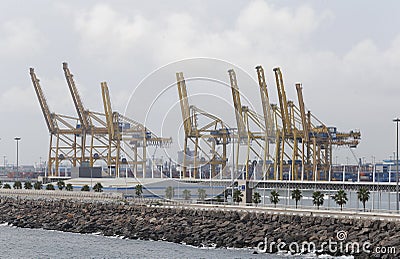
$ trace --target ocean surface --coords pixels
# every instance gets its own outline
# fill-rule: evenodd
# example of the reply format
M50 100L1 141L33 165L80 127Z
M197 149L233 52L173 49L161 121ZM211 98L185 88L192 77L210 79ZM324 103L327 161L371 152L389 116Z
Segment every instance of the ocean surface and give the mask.
M253 254L253 250L225 249L213 249L197 248L184 245L160 241L153 241L133 240L100 236L101 235L69 233L39 229L32 229L11 227L12 226L0 225L0 258L257 258L313 258L309 257L282 256L265 254Z

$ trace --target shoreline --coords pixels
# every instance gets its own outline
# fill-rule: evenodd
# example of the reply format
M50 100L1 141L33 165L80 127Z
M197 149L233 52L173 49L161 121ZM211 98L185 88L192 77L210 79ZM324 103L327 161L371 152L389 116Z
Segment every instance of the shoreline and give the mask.
M247 255L256 255L260 253L254 253L255 249L250 247L246 248L224 247L207 246L207 247L189 245L184 243L176 243L164 240L159 240L143 239L137 238L139 239L130 239L126 237L122 236L106 236L101 233L85 233L69 232L65 231L48 229L40 228L27 228L15 226L11 224L7 223L0 223L0 231L1 227L5 227L14 228L38 230L51 232L64 233L68 233L78 235L83 235L94 236L113 239L130 240L134 241L135 240L139 241L152 242L156 242L154 243L160 242L164 243L177 245L200 250L204 251L207 250L226 250L244 252L249 254ZM291 254L275 254L281 258L287 258L287 256L291 256ZM327 258L332 258L328 255L320 255L323 256L328 256ZM307 254L307 256L316 256L311 254ZM275 255L273 254L266 254L271 256ZM342 258L348 258L346 255ZM304 255L295 255L298 256L306 256ZM310 257L305 257L308 258ZM348 257L351 258L353 257Z
M125 239L110 237L106 237L101 235L85 234L39 229L20 228L16 227L5 226L0 228L0 242L5 245L2 255L8 258L54 258L54 254L57 254L57 258L119 258L163 258L167 259L172 258L239 258L248 259L263 258L267 259L278 258L286 258L288 257L276 256L267 254L255 255L248 251L239 249L227 249L223 248L213 249L203 249L185 245L162 241L152 241ZM56 247L52 247L52 243L57 244Z
M104 236L123 236L129 239L164 241L198 247L235 248L255 249L260 243L266 240L273 242L314 242L318 243L336 238L337 231L346 231L346 242L360 242L369 240L373 247L382 246L387 247L392 246L396 248L396 254L383 254L380 258L391 258L400 256L400 223L384 220L333 218L325 218L317 216L276 214L235 210L221 210L185 208L181 208L168 205L164 206L148 206L141 204L126 204L120 201L100 201L61 199L47 197L43 199L31 199L0 196L0 223L8 222L17 227L38 228L85 234L100 233ZM319 254L326 254L335 256L348 255L353 255L357 258L365 258L372 255L363 252L356 254L333 253L327 249L321 250ZM275 248L265 252L273 254L279 251ZM303 251L304 255L311 251Z

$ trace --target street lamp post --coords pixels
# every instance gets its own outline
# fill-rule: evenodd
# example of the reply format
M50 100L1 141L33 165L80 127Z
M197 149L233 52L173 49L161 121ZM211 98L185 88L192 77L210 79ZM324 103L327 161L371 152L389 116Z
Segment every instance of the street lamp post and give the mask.
M152 155L151 168L151 177L153 180L154 176L154 154Z
M17 181L19 177L19 141L22 139L19 137L15 137L14 139L16 142L16 158L17 174Z
M90 171L91 181L91 187L90 185L92 191L93 188L92 179L93 179L92 172L92 168L94 167L90 167Z
M232 132L232 167L231 176L231 180L233 183L235 176L235 136L234 136L236 128L230 128L230 129Z
M398 156L399 148L399 125L400 119L398 118L394 119L393 118L393 122L396 122L396 209L398 214L399 212L399 171L398 164L399 154Z
M232 132L232 162L231 179L232 183L231 194L232 201L233 201L234 185L234 181L236 173L235 172L235 135L234 135L236 128L231 128ZM239 142L239 139L238 140Z

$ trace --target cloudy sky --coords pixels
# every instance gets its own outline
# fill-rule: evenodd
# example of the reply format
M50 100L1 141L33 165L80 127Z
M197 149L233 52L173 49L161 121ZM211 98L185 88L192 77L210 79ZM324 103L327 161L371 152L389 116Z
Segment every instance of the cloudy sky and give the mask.
M157 96L158 87L142 81L160 67L185 59L204 57L220 60L241 69L254 79L256 75L254 67L259 64L263 65L269 85L271 102L276 102L276 91L272 70L274 66L281 66L284 76L288 98L296 100L294 82L302 82L306 106L328 126L336 126L342 131L361 129L362 141L355 153L369 161L375 156L377 160L388 158L395 150L395 126L391 119L400 115L398 97L400 93L400 19L398 12L400 5L397 1L333 1L155 1L148 2L141 1L14 1L2 0L0 4L2 12L0 19L0 73L1 77L0 106L0 117L2 121L0 132L0 163L5 155L9 163L15 163L15 136L23 137L20 143L20 164L32 164L48 156L48 132L29 75L29 67L35 68L52 111L63 114L74 115L75 111L62 71L62 62L67 61L74 75L86 107L95 111L102 111L100 81L108 81L114 110L123 111L128 107L129 116L139 121L149 120L147 125L160 135L163 130L156 127L157 121L145 117L143 111L150 106L147 100ZM211 102L195 104L211 112L220 108ZM242 92L252 98L253 88L241 85ZM172 68L170 78L162 83L164 88L174 81L175 76ZM230 101L230 92L216 90L217 94ZM226 72L228 66L221 68L221 80L229 81ZM155 92L148 95L134 90L142 88ZM179 101L174 87L174 93L172 103ZM185 73L185 66L175 66ZM257 99L256 110L262 112ZM346 161L345 156L339 157L339 162ZM192 72L193 77L205 75ZM175 143L183 141L174 139Z

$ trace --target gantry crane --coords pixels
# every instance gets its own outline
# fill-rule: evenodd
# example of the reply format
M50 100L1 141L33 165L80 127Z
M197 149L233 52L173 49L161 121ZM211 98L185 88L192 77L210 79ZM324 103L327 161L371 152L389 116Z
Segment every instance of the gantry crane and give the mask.
M330 179L330 173L332 162L332 146L346 146L352 148L357 147L361 138L360 132L356 130L353 130L347 133L337 131L336 127L328 127L321 121L308 111L306 116L302 91L302 85L297 82L296 87L303 130L304 134L303 143L306 147L304 154L304 171L313 172L314 176L310 173L307 175L309 179L319 180L324 179Z
M93 166L96 160L105 160L111 173L111 169L115 167L115 176L119 178L119 169L121 164L126 164L133 165L136 173L137 171L137 165L141 165L144 178L146 173L146 146L167 147L172 143L172 138L164 138L158 137L141 124L118 113L112 111L110 98L107 85L104 81L101 85L105 113L96 112L85 109L74 80L67 63L63 63L63 69L67 82L78 116L77 118L68 116L51 113L38 79L32 67L30 70L30 74L50 135L50 143L48 163L48 168L49 176L54 176L52 168L57 172L61 161L66 160L70 161L72 166ZM138 155L138 148L142 148L144 153L140 156Z
M82 151L81 152L80 165L84 162L88 162L91 167L93 166L96 160L105 160L108 156L107 152L109 149L110 140L107 138L108 128L104 118L104 114L92 111L90 111L84 107L83 103L77 88L72 74L66 62L64 62L63 65L64 74L69 88L80 123L76 127L81 130L80 134ZM89 155L85 151L87 146L89 149ZM116 168L116 173L118 176L118 168ZM76 166L75 162L72 166ZM87 139L89 135L90 139Z
M293 103L291 101L287 101L285 89L282 74L279 68L273 68L277 89L279 105L279 109L274 107L275 117L277 118L279 117L282 124L282 128L277 128L276 135L276 143L275 162L274 171L276 179L283 180L284 170L284 165L286 165L285 159L290 159L293 157L297 157L297 129L293 127L296 124L292 124L292 116L289 115L290 110L288 109L293 107ZM293 172L293 164L296 160L292 158L292 166L289 170ZM289 148L293 150L292 155L285 150ZM295 142L292 145L293 140Z
M50 176L55 176L59 169L60 162L65 159L73 161L77 161L81 154L83 148L77 141L77 137L82 131L74 127L78 119L70 116L62 115L51 112L40 84L40 82L35 73L34 68L30 68L30 75L39 103L41 107L50 136L47 169L47 174ZM52 170L54 165L54 171Z
M264 71L261 65L256 67L257 74L260 90L260 95L262 103L263 116L264 120L265 135L265 139L269 141L264 141L264 149L268 163L263 163L263 172L265 172L265 179L269 179L270 164L269 161L275 159L271 159L270 150L270 143L275 144L276 142L276 130L278 127L275 122L272 110L273 109L269 101L269 97L268 92Z
M63 68L69 89L76 109L80 124L77 124L77 128L81 130L81 134L79 134L81 141L81 155L79 163L80 164L87 159L85 157L86 141L87 134L90 129L90 124L87 112L84 108L80 96L76 87L73 79L73 75L69 72L68 64L64 62L63 64ZM73 166L77 166L77 162L76 160L72 162Z
M310 172L316 172L316 163L312 163L311 154L311 148L312 146L310 142L310 134L309 134L311 127L311 113L310 111L306 114L305 108L302 91L302 87L300 83L296 83L296 88L298 100L300 117L301 118L302 134L302 179L304 180L305 173ZM316 147L315 139L313 139L313 146ZM316 150L314 148L314 154L316 154ZM315 156L313 160L315 162Z
M140 165L142 170L142 176L146 177L146 154L148 146L167 147L172 143L172 139L158 137L143 125L117 112L112 111L111 101L108 88L106 82L102 82L101 86L104 109L104 113L90 111L84 108L83 104L74 81L69 69L67 63L63 63L63 67L66 79L81 123L82 135L87 140L86 134L90 134L90 144L89 163L91 167L96 160L105 160L109 169L115 168L115 175L119 178L119 173L120 165L132 165L136 176L138 172L138 165ZM137 149L142 149L140 153Z
M279 118L282 124L282 129L277 131L276 161L275 168L276 178L282 180L285 178L291 180L297 180L304 179L309 180L316 179L320 180L322 173L324 176L328 174L330 167L332 154L332 147L326 127L315 127L311 122L312 115L309 111L306 116L300 84L296 85L299 104L299 108L291 101L287 101L282 73L279 67L273 69L274 70L278 94L279 104L279 109L275 109L276 116ZM283 175L287 172L287 176Z
M201 168L207 165L210 165L210 177L213 177L217 175L217 167L220 167L220 172L223 173L226 167L227 161L226 153L227 151L227 146L230 142L231 136L229 128L221 119L202 110L194 106L189 106L188 98L185 80L182 72L176 73L177 85L184 128L185 136L182 171L185 176L189 165L193 167L193 175L196 179L198 176L198 168ZM198 121L199 117L208 121L205 125L199 125ZM190 154L189 145L189 140L194 146L194 151L193 155ZM218 151L218 146L222 146L222 153ZM192 174L189 169L189 175L191 178ZM205 151L204 146L210 149ZM202 147L202 143L205 145Z
M106 82L101 82L101 89L103 101L105 116L107 124L108 134L108 144L107 159L106 161L108 166L110 167L113 165L117 168L119 168L120 152L120 148L119 150L121 138L118 129L119 126L115 118L117 115L113 113L111 105L111 101L108 88ZM113 142L116 142L115 148L113 151ZM111 155L115 153L114 157Z
M306 114L302 91L302 87L300 83L295 83L296 88L299 108L298 111L301 121L301 131L299 131L302 138L302 150L301 154L302 168L302 179L311 180L320 179L322 172L324 180L330 170L330 166L332 162L332 148L331 139L327 127L323 125L318 119L318 123L322 126L317 127L316 128L312 122L313 116L309 110Z
M230 80L232 94L238 131L238 136L236 158L236 168L238 168L240 145L246 145L246 154L245 171L246 175L245 180L254 179L256 179L255 168L257 161L250 162L250 156L251 154L258 158L262 162L263 168L263 173L262 177L264 178L267 171L266 164L267 166L267 158L269 158L269 143L268 130L272 126L267 123L264 118L253 111L248 107L241 104L240 94L235 71L231 68L228 72ZM254 124L256 130L251 128ZM269 101L264 100L264 101L269 103ZM267 114L267 119L269 118Z
M148 146L161 147L169 147L172 142L172 138L165 138L157 136L143 125L117 112L113 112L108 87L106 82L102 82L101 86L106 122L108 130L109 146L107 161L107 164L115 166L115 168L119 168L121 154L123 154L127 157L121 161L124 163L133 166L134 174L137 175L139 167L140 166L142 170L142 176L145 177L146 173L146 166L147 148Z
M328 127L308 111L306 114L301 84L297 82L296 86L299 108L291 101L287 101L282 74L280 68L274 68L276 83L278 92L279 106L273 108L276 118L281 120L282 128L276 131L276 139L277 143L276 147L275 170L277 179L283 180L284 176L284 172L288 172L288 179L293 180L324 180L329 179L329 173L331 169L332 159L332 146L342 146L357 147L361 136L359 131L352 131L348 133L337 132L336 127ZM288 163L284 160L288 158ZM301 173L298 172L301 167Z

